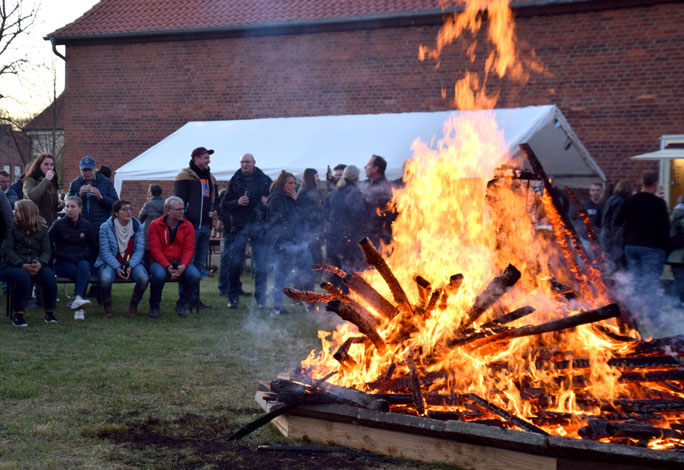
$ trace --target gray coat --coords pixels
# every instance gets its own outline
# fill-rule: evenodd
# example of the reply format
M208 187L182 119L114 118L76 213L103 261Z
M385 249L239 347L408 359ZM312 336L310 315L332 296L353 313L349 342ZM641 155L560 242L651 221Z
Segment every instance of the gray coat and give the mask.
M145 244L145 250L149 250L148 237L148 231L151 221L164 215L164 201L162 197L158 196L154 196L151 200L145 203L139 213L138 219L143 223Z

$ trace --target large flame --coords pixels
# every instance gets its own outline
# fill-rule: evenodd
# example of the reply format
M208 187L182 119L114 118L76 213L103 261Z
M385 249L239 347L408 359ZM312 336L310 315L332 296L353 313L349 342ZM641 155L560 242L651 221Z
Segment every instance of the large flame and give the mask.
M396 377L409 375L409 362L415 360L424 378L433 373L444 373L426 384L429 392L478 394L511 413L528 418L535 416L532 401L521 396L521 383L529 390L541 390L550 403L544 410L574 414L600 413L598 406L590 411L577 407L578 394L601 399L636 396L639 386L618 382L620 373L607 362L615 356L626 353L626 346L587 324L570 331L515 339L481 348L447 347L447 341L453 338L479 293L511 263L523 274L514 288L472 325L475 329L494 318L528 304L537 310L512 326L541 323L604 306L612 301L598 273L577 267L564 227L549 198L536 183L501 176L500 167L522 162L513 162L492 113L467 111L494 107L497 95L487 95L486 80L492 71L501 77L509 73L515 80L527 80L527 73L517 55L511 12L505 0L469 0L463 13L449 19L439 33L434 49L421 46L420 58L438 61L445 48L466 30L475 36L483 24L483 10L488 10L488 36L494 45L481 75L470 71L455 86L454 103L461 111L444 124L443 136L434 147L416 139L412 146L413 156L407 163L404 176L405 187L394 192L393 205L399 213L392 227L394 241L382 249L388 264L406 291L412 305L419 304L415 276L420 275L437 288L444 287L452 274L461 273L465 279L458 292L424 318L417 315L410 319L412 328L408 335L400 333L407 315L398 315L389 321L358 296L353 298L377 316L379 334L388 344L382 353L368 342L353 344L348 351L355 362L342 366L331 354L348 338L359 334L354 326L346 322L331 333L321 331L322 350L311 352L301 367L318 377L337 371L330 381L367 390L394 364ZM547 364L554 359L588 359L590 367L559 372ZM362 276L389 300L393 296L376 270L367 270ZM558 294L548 280L552 278L575 287L578 296L572 301ZM544 425L545 431L565 436L577 437L578 424ZM615 319L601 322L616 334L619 330ZM580 388L573 381L580 374L584 381ZM474 61L475 47L466 48ZM540 71L542 67L532 60L533 68ZM653 447L664 445L654 440Z

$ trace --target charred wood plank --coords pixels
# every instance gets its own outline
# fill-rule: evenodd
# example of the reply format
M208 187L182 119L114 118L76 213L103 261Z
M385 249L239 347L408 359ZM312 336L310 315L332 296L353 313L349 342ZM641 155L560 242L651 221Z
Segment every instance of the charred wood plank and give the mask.
M462 284L464 276L460 273L450 276L449 283L445 287L443 291L443 295L441 297L440 306L441 310L446 308L449 297L457 294L459 289Z
M458 411L448 411L428 410L427 415L429 418L434 419L445 421L450 420L459 421L463 421L463 415Z
M578 433L582 438L594 440L607 437L626 437L638 439L667 438L673 438L680 439L684 438L684 433L673 429L652 426L636 423L614 423L603 420L590 420L589 425L579 429Z
M413 277L417 287L419 300L419 307L424 309L426 306L432 291L431 283L419 275Z
M684 399L635 399L625 398L607 399L578 395L575 401L582 406L599 406L601 410L608 411L632 412L643 413L663 413L684 411Z
M345 366L353 367L356 365L356 361L349 355L349 350L352 344L364 343L365 339L364 337L348 337L345 341L337 350L332 356L341 364Z
M576 327L582 325L617 317L620 315L620 308L615 304L611 304L597 309L588 311L561 319L537 325L529 325L517 328L510 329L502 333L493 335L482 339L472 346L476 347L493 342L503 341L526 336L538 335L551 332L556 332Z
M347 273L341 269L335 266L331 265L313 265L311 270L317 271L322 270L320 271L325 271L335 275L342 279L347 275Z
M509 264L502 274L494 278L480 295L477 296L473 305L467 314L467 317L459 327L459 331L466 329L507 292L520 279L521 275L520 271L511 264Z
M366 335L373 343L379 351L384 351L385 343L376 330L371 320L367 318L355 310L349 305L339 300L334 300L326 304L327 310L334 312L343 319L357 326L360 332Z
M288 297L296 301L313 302L322 302L326 303L329 302L335 298L334 296L329 294L319 293L311 291L304 291L288 287L284 287L283 291Z
M519 427L524 430L544 435L548 435L548 433L535 425L515 416L508 412L473 393L466 394L466 396L480 406L496 414L514 425Z
M530 306L524 306L506 314L482 325L481 328L490 328L507 324L524 317L536 311L536 309Z
M447 346L451 347L455 347L464 345L480 339L502 333L510 329L506 327L494 327L488 330L478 331L468 336L457 338L452 339L447 341Z
M372 243L369 238L366 237L359 242L359 244L365 256L367 263L375 268L386 282L391 292L396 303L407 312L413 313L412 307L401 285L384 259Z
M623 373L619 379L620 382L659 382L673 380L679 381L684 380L684 369L678 369L674 370L656 371Z
M425 403L428 405L439 406L457 406L463 404L463 398L459 395L453 394L423 393L422 395ZM377 393L379 394L371 394L379 399L383 399L392 405L402 405L413 404L413 393Z
M327 291L334 297L348 304L366 320L376 328L381 322L370 312L355 300L348 296L337 287L328 281L321 284L321 288Z
M406 376L402 376L393 379L387 384L380 388L380 381L369 382L366 385L373 389L399 392L403 390L409 390L411 386L410 377ZM421 378L422 385L430 385L440 380L446 379L448 376L448 371L439 371L437 372L430 372Z
M389 411L389 403L385 400L355 389L336 385L323 381L316 381L308 377L302 376L294 376L293 380L309 385L313 385L314 383L318 383L318 388L325 391L338 398L352 402L362 407L378 411Z
M616 341L625 342L634 342L638 340L635 338L623 335L617 334L613 332L608 328L602 325L595 324L597 325L592 326L597 330L603 334Z
M587 421L595 419L601 419L607 421L624 421L628 420L655 421L665 419L663 415L652 413L603 413L599 416L593 415L544 411L538 414L538 416L531 418L532 422L539 425L549 425L568 424L574 422Z
M560 282L553 278L550 278L549 282L556 293L568 299L572 299L577 298L577 294L572 287Z
M406 359L406 363L409 369L412 395L414 404L419 415L425 415L425 404L422 393L420 377L415 363L410 353Z
M433 291L431 295L428 303L425 309L425 313L423 314L427 314L433 311L437 306L437 304L442 294L442 290L440 289L435 289L437 290Z

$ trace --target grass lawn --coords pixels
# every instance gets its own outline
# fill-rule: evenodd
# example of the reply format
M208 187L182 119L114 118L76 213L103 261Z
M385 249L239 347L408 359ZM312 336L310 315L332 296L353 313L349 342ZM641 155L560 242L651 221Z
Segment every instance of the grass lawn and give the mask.
M0 469L179 469L248 468L423 469L431 466L342 450L331 452L311 451L308 443L286 441L270 424L238 442L227 442L228 435L263 413L253 399L259 380L273 380L277 373L295 368L312 348L318 347L317 329L330 329L334 319L324 312L309 314L302 307L292 306L290 316L271 317L268 311L257 310L252 297L243 297L238 310L227 310L225 299L217 295L216 277L202 280L202 300L214 308L181 319L173 311L178 285L166 285L160 320L148 318L148 291L140 305L140 316L130 319L126 314L132 284L114 285L113 297L116 317L106 320L95 302L86 310L86 321L75 321L66 303L63 286L59 285L58 324L44 324L42 308L27 310L28 328L14 328L3 314L0 326ZM268 452L256 448L260 445L287 445L307 446L301 450ZM246 290L254 289L247 274L243 279Z

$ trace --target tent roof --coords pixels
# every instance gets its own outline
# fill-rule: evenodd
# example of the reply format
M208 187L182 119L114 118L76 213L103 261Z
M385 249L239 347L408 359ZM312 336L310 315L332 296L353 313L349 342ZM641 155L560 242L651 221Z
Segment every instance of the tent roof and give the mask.
M459 111L276 118L242 120L189 122L173 133L115 171L115 187L120 194L123 180L174 180L181 168L187 167L192 149L201 146L215 150L211 163L212 174L219 180L228 181L239 167L239 158L246 153L254 154L257 166L272 177L284 169L299 175L307 168L315 168L323 176L328 165L333 168L337 163L352 164L362 169L372 154L382 155L388 162L386 174L389 180L400 177L403 162L411 156L411 144L417 138L429 143L441 137L443 125L452 113L467 113ZM492 112L512 154L516 154L520 143L528 143L536 153L549 175L561 186L588 187L591 182L605 181L605 176L573 132L560 111L553 105L468 112L476 113Z
M684 149L663 149L658 151L642 154L631 157L629 157L633 160L669 160L680 159L684 158Z

